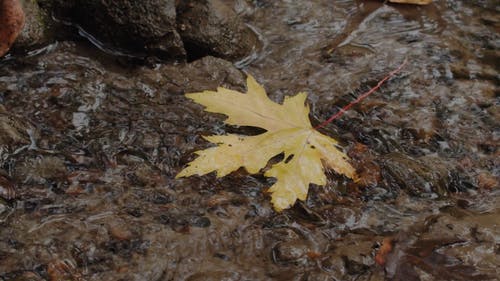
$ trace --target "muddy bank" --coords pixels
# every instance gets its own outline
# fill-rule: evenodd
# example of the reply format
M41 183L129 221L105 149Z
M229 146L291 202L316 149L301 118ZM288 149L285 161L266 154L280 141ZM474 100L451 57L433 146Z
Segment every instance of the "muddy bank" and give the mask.
M58 42L45 47L38 55L5 57L0 64L0 279L12 280L495 280L500 268L500 193L498 187L498 64L498 21L492 1L438 3L424 7L387 5L368 1L297 3L266 1L223 1L259 35L262 48L241 65L207 55L190 63L158 64L112 56L84 40ZM208 114L182 94L222 86L243 91L246 71L256 77L275 101L304 90L309 94L312 122L318 124L370 87L406 58L410 61L406 69L375 94L321 131L340 140L362 177L356 184L329 171L327 187L311 186L308 199L283 212L274 213L265 190L270 179L239 171L219 180L213 175L175 180L173 176L193 158L192 152L208 145L200 135L229 132L256 133L252 128L233 128L223 125L220 116Z

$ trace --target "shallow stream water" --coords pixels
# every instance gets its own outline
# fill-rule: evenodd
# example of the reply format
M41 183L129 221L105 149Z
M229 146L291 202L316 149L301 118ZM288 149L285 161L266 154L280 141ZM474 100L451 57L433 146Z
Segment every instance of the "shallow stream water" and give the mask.
M83 39L78 42L57 42L35 55L0 60L0 275L0 280L403 280L497 280L500 275L499 98L500 7L496 1L437 1L429 6L387 5L379 1L237 1L227 1L258 35L263 45L246 59L235 64L210 56L188 63L140 65L118 56L110 56ZM245 72L253 75L278 103L286 96L307 91L312 123L317 125L371 87L407 58L407 66L373 95L320 131L338 139L362 178L356 184L330 171L326 187L311 186L308 199L281 213L274 212L265 191L273 180L241 170L217 180L214 174L175 180L175 175L194 157L192 152L209 146L200 135L231 132L255 134L252 128L232 128L224 125L222 116L206 113L182 94L221 86L244 91ZM392 249L388 255L379 254L388 246Z

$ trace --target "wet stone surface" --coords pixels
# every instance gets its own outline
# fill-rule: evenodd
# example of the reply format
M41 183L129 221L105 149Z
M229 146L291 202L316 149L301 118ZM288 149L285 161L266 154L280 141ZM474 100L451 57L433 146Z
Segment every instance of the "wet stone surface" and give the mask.
M261 50L242 64L207 56L189 63L142 65L102 53L97 47L80 42L60 41L34 56L12 57L0 61L0 280L400 280L493 280L500 275L500 207L498 135L498 47L500 40L494 1L442 1L423 7L389 5L370 1L223 1L260 35ZM408 65L382 89L320 131L339 139L362 178L356 184L328 170L326 187L311 186L308 199L281 213L274 212L265 191L272 180L240 170L218 180L214 175L177 179L173 178L193 157L192 152L208 146L201 135L231 132L253 133L253 129L225 127L220 115L203 113L202 108L183 97L183 93L223 87L244 91L245 72L251 73L264 85L273 101L306 90L313 123L318 124L370 87L398 65L408 57Z

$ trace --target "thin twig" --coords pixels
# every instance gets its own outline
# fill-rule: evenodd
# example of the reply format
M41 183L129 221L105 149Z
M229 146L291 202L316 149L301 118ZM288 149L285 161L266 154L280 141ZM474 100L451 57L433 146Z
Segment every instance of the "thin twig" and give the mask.
M377 85L373 87L368 91L359 96L358 98L342 108L342 109L333 115L328 119L317 126L315 128L316 130L322 127L323 127L341 116L348 110L353 106L361 101L381 87L381 85L389 79L396 74L406 65L407 61L406 57L405 59L401 65L396 69L392 71L385 77L381 80L379 81Z

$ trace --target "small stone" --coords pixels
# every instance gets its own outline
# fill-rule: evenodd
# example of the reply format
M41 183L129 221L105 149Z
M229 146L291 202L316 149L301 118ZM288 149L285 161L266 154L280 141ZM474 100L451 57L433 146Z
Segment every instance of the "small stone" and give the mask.
M273 256L278 263L288 263L292 262L293 263L303 261L308 258L307 254L311 251L308 244L300 240L293 240L280 243L273 249Z
M190 218L189 224L194 227L198 227L203 228L209 227L211 224L211 223L210 219L204 216L194 216Z
M18 49L27 49L31 47L39 46L49 41L50 37L49 30L49 26L51 25L50 18L38 5L37 1L29 0L21 0L23 10L25 14L25 23L16 41L13 46L13 48Z
M25 21L25 15L22 8L21 3L17 0L4 0L0 2L0 57L4 55L8 52L10 48L18 36L22 29Z
M117 223L112 223L109 227L109 231L112 237L113 237L118 240L128 240L132 238L133 234L123 222L115 222Z
M499 187L499 183L498 178L489 173L485 172L481 172L477 177L478 185L480 189L489 189L489 190L498 188Z
M28 132L28 130L32 129L29 123L26 122L19 117L8 113L0 104L0 145L14 146L23 144L25 145L30 143Z
M401 153L393 152L384 156L382 160L382 175L386 182L390 185L394 184L408 191L411 195L427 197L433 194L441 196L447 195L450 188L451 176L453 169L444 162L440 158L428 156L414 158Z

